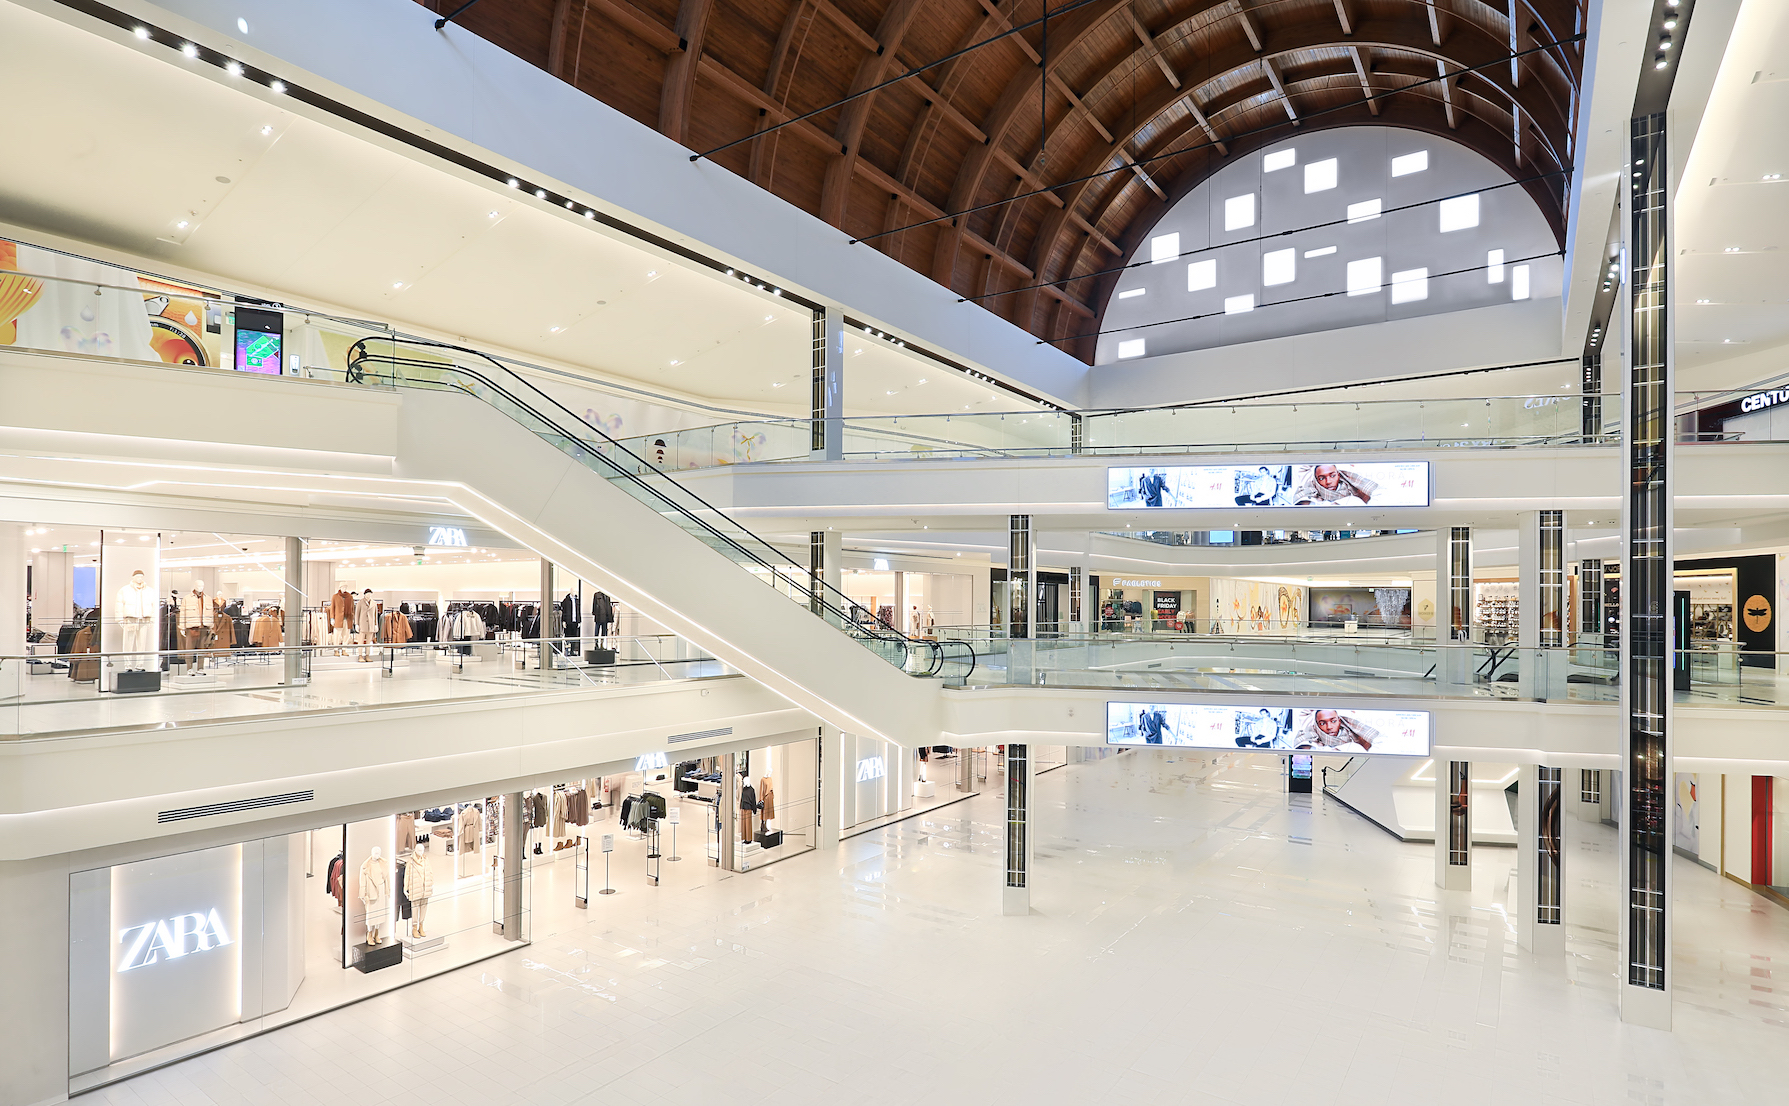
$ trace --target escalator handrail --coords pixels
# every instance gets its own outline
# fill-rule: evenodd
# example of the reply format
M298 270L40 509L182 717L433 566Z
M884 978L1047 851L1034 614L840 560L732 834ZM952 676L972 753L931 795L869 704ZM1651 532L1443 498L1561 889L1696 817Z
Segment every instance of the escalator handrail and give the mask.
M779 566L745 546L657 488L592 447L587 437L571 431L503 386L476 371L453 362L443 363L396 356L397 344L443 349L472 356L487 362L528 389L542 401L657 476L719 518L734 522L717 508L551 398L489 355L463 346L426 340L380 336L358 339L348 350L348 377L356 379L356 369L367 360L412 365L438 372L445 369L467 374L497 392L556 432L577 444L652 497L694 521L706 531L772 573L779 572ZM889 643L899 642L909 654L922 643L890 627L886 634L872 622L868 633L847 610L854 602L768 543L753 535L754 539L808 579L810 590L817 586L824 591L814 595L815 600L842 620L842 630ZM926 642L934 658L925 675L933 675L943 667L941 643ZM369 341L391 343L395 351L388 356L366 348ZM831 602L823 592L830 592L846 602L846 610ZM733 523L741 533L750 534L750 530ZM364 382L364 371L357 378Z

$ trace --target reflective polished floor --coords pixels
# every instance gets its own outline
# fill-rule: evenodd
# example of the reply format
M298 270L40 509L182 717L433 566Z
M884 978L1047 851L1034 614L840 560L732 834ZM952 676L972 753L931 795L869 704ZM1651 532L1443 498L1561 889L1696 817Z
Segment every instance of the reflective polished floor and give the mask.
M962 1103L1173 1102L1222 1104L1441 1103L1762 1104L1789 1100L1780 1058L1789 1044L1789 913L1686 859L1677 859L1675 1032L1626 1027L1615 1016L1615 838L1600 823L1567 822L1567 954L1540 960L1518 948L1510 896L1513 849L1475 849L1474 891L1444 895L1433 888L1433 846L1403 845L1335 802L1282 794L1278 759L1137 751L1040 775L1034 791L1037 848L1031 917L999 916L1000 796L996 790L749 874L674 882L594 900L588 912L563 909L553 880L536 882L533 946L93 1092L82 1103L703 1103Z

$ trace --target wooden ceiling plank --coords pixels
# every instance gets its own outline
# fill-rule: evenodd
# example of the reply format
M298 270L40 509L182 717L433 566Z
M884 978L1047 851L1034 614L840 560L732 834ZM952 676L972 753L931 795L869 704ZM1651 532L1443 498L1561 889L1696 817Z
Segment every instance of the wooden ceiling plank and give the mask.
M879 50L880 44L873 35L866 31L849 16L828 0L812 0L817 10L861 47L873 53Z
M1443 100L1448 128L1457 130L1457 122L1453 100L1452 89L1453 80L1449 78L1446 63L1438 59L1436 63L1437 75L1443 79L1437 83Z
M699 61L698 68L701 75L710 79L721 89L765 111L778 124L793 119L797 113L789 110L755 86L712 57L704 55ZM804 120L784 129L832 155L842 155L843 148L837 139L809 121Z
M1182 101L1192 116L1221 155L1228 157L1228 146L1202 110L1194 94L1190 91Z
M1343 33L1347 35L1353 35L1351 16L1347 6L1346 0L1333 0L1333 4Z
M1245 34L1252 47L1256 52L1260 52L1263 47L1262 36L1254 20L1251 16L1245 0L1236 0L1236 15Z
M677 32L665 26L654 17L642 11L626 0L588 0L591 6L608 17L628 32L646 42L661 52L668 53L679 48L680 40Z
M571 0L555 0L551 16L549 31L549 44L546 69L550 75L564 80L566 71L565 50L566 33Z

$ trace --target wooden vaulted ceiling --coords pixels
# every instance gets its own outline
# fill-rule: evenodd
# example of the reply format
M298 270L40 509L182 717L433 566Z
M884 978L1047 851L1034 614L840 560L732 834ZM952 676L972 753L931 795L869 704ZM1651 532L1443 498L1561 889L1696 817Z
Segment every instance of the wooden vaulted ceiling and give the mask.
M1563 245L1586 0L1049 0L1048 28L1036 26L1045 0L481 0L456 22L687 146L717 162L965 296L1087 361L1119 266L1171 204L1226 163L1297 134L1350 125L1379 124L1433 133L1473 148L1525 184ZM1021 29L914 76L760 137L751 136L1017 28ZM464 0L418 0L431 10L452 11Z

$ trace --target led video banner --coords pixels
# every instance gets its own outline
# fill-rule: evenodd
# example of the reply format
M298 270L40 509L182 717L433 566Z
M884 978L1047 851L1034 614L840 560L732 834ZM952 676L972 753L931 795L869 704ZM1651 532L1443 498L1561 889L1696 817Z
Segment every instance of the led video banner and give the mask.
M1431 504L1429 462L1357 462L1338 459L1299 464L1115 467L1108 470L1108 509L1189 509L1291 507L1419 507Z
M1139 746L1158 745L1232 751L1311 752L1405 756L1429 756L1431 749L1431 713L1406 710L1358 710L1350 708L1307 708L1108 702L1106 743L1110 745Z

